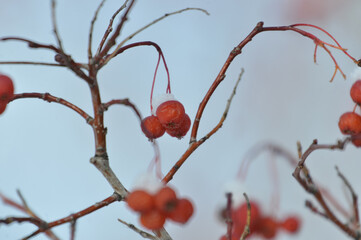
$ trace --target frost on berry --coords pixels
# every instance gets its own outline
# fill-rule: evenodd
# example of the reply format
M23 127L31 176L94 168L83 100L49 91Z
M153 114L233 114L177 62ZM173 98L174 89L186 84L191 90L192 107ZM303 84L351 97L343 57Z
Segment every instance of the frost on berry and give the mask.
M354 112L346 112L340 117L339 122L338 124L340 129L343 134L347 134L352 135L356 134L361 133L361 116L357 114Z
M350 90L350 95L353 101L359 105L361 105L361 81L360 79L356 81L352 86Z
M133 189L142 190L144 190L153 195L154 195L165 185L157 179L153 174L149 173L145 173L145 174L140 175L136 180L133 185Z
M162 125L157 117L152 115L145 118L141 121L141 128L144 134L151 140L161 137L165 132L165 128Z
M180 127L180 126L183 121L185 117L185 110L183 106L179 101L171 100L172 101L167 101L159 105L157 109L156 110L156 114L160 122L163 126L164 128L169 129L174 129Z
M173 94L167 93L166 94L162 94L154 97L152 100L152 115L156 116L156 111L159 105L160 105L165 102L169 101L176 100Z

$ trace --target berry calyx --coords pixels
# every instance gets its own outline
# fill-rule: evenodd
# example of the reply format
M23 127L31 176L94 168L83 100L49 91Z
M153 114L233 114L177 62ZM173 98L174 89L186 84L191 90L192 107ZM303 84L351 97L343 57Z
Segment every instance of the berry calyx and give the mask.
M10 99L14 96L14 88L13 81L8 76L0 74L0 103L5 103L7 104Z
M159 120L156 116L155 116L152 115L145 118L141 121L141 128L144 134L151 140L161 137L165 133L165 129L162 125Z
M174 210L176 208L178 201L175 191L171 188L167 186L163 188L154 196L155 205L158 210L166 214L168 214Z
M359 115L354 112L347 112L340 116L338 125L340 129L343 134L355 135L356 134L361 133L361 116Z
M183 106L180 102L175 100L170 100L172 101L167 101L159 105L157 109L156 110L156 114L160 122L163 126L164 128L169 129L174 129L179 128L185 117L185 110Z
M361 80L357 80L352 86L350 90L350 95L353 101L359 105L361 105Z
M183 224L187 222L193 214L194 210L193 205L190 201L190 200L183 198L179 199L178 200L176 206L173 211L170 212L168 216L169 218L175 222L181 223Z
M133 192L129 193L126 200L129 207L135 211L143 213L143 212L147 212L152 210L154 207L154 197L150 194L147 192L143 190L134 190Z
M180 139L185 136L190 128L191 124L191 121L188 115L186 113L183 121L178 128L172 129L166 129L166 131L170 136L179 138Z
M159 211L157 209L153 209L153 210L141 214L140 219L141 224L145 227L150 230L158 230L162 228L164 224L166 219L164 215Z
M281 223L281 228L285 230L290 233L294 234L297 233L300 227L301 222L299 218L300 217L295 216L291 216L287 218L282 222Z

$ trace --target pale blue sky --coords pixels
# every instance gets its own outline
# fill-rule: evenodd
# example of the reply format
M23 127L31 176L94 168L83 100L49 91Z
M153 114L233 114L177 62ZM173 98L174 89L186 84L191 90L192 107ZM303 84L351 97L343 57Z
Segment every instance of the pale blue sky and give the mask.
M333 61L319 48L318 65L313 64L313 42L294 33L280 32L269 32L258 35L232 64L225 79L209 102L200 125L199 136L206 134L219 120L241 68L245 68L244 77L238 89L224 126L192 155L171 182L181 195L192 198L196 207L196 214L186 226L167 223L166 228L175 239L218 239L227 229L217 220L216 210L222 200L222 185L235 177L244 154L258 142L273 141L296 154L296 142L301 141L306 148L315 137L322 143L334 143L341 135L337 127L338 116L354 107L348 94L352 82L337 75L333 83L329 83L333 70ZM163 51L170 71L173 92L183 105L193 121L199 103L220 69L229 53L252 29L258 21L263 20L266 26L291 24L296 21L315 24L328 29L357 59L361 50L359 16L360 3L354 0L335 8L329 7L322 18L298 16L289 2L284 0L267 1L151 0L137 2L123 31L123 37L163 14L187 7L202 7L212 14L207 16L200 12L187 12L169 18L138 35L129 42L150 40L159 44ZM88 161L94 152L92 131L79 116L62 106L34 99L14 101L0 118L0 192L16 199L16 189L20 189L34 211L45 220L51 221L78 211L111 195L112 190L102 176ZM138 120L130 109L115 105L107 112L105 119L108 130L108 151L112 168L125 186L130 188L137 176L145 171L153 155L152 147L141 132ZM99 81L103 101L128 97L136 103L144 116L150 114L149 103L150 88L157 57L156 51L149 47L140 47L121 54L99 73ZM72 102L91 113L90 98L87 85L68 70L49 67L0 65L0 71L14 78L16 92L47 92ZM51 30L50 1L32 0L0 1L0 36L21 36L43 43L55 43ZM292 213L299 213L305 220L299 236L279 235L279 239L348 239L329 222L305 210L304 200L310 198L291 176L293 170L280 158L278 164L281 194L279 217ZM89 23L99 1L68 1L58 2L58 23L65 50L80 62L85 61ZM358 169L361 165L355 148L351 145L343 152L317 152L310 157L308 166L317 181L331 187L330 191L347 206L341 182L337 177L334 168L336 163L353 184L356 191L360 192ZM77 221L77 239L143 239L118 222L117 218L137 224L137 216L128 210L123 203L116 203ZM270 199L269 155L263 154L251 166L246 183L250 196L261 202L267 213ZM15 60L53 61L53 53L42 50L30 50L23 43L3 42L0 46L0 61ZM181 141L165 136L159 140L163 173L167 172L188 147L189 134ZM101 12L94 33L94 44L98 43L112 14L123 1L108 0ZM18 239L36 230L31 224L13 225L0 228L0 239ZM343 70L348 74L355 68L351 61L341 54L335 54ZM162 66L158 75L156 92L161 93L165 88L165 73ZM61 239L68 239L70 226L65 225L53 229ZM0 204L0 217L20 215L17 211ZM35 240L48 239L40 234Z

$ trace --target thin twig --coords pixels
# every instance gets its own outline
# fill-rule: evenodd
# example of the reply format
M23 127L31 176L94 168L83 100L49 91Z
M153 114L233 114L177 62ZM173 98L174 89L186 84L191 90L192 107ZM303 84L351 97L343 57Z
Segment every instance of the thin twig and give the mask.
M226 216L225 221L227 225L227 232L226 236L227 240L232 240L233 221L232 218L232 193L226 193L227 203L226 212Z
M104 44L108 37L111 32L112 32L113 28L112 28L115 17L125 8L129 0L126 0L120 8L116 10L116 11L113 15L110 20L107 28L99 45L97 50L96 55L99 55L102 49Z
M346 178L341 172L337 166L335 168L339 177L341 178L345 185L349 190L351 194L353 203L353 216L354 220L358 226L360 223L359 215L358 202L358 197L349 181Z
M56 18L56 0L52 0L51 5L51 15L53 31L54 34L59 48L62 53L64 53L64 51L61 39L59 34L58 31L57 23Z
M214 134L222 127L225 120L226 120L231 103L235 94L236 94L236 90L244 72L244 69L242 69L236 82L232 92L228 100L227 101L226 107L219 122L218 123L209 133L199 140L195 142L193 142L172 168L169 171L166 175L162 180L163 182L167 183L172 179L174 175L187 159L195 150ZM193 125L195 124L194 122Z
M14 65L37 65L48 66L61 67L65 67L67 66L55 63L38 62L26 61L0 61L0 64L5 65L5 64Z
M109 107L113 105L119 104L120 105L124 105L129 107L133 109L134 113L139 117L137 118L141 121L142 120L142 116L140 112L134 103L133 103L127 98L123 99L114 99L108 102L103 104L103 107L104 111L108 110Z
M245 226L242 234L240 240L243 240L249 235L250 231L251 215L251 205L248 197L246 193L243 193L244 196L246 200L247 206L247 217L246 224Z
M78 113L81 117L85 119L88 124L91 125L93 121L93 118L83 110L77 106L61 98L57 97L54 96L48 93L18 93L20 94L15 94L13 98L9 101L13 101L18 99L31 98L36 98L44 100L44 101L57 103L65 106L73 110Z
M76 225L76 221L75 219L71 221L70 226L70 240L74 240L75 239Z
M13 41L17 41L24 42L28 44L28 47L33 48L37 48L48 49L53 51L57 53L60 53L61 51L59 49L52 45L50 45L38 43L34 41L23 38L17 37L2 37L4 38L0 38L0 41L8 41L12 40Z
M103 6L106 0L102 0L98 7L97 8L93 17L91 21L91 23L89 32L88 41L88 60L89 64L91 64L92 54L92 41L93 37L94 25L96 21L100 10Z
M199 8L186 8L184 9L183 9L169 13L167 13L161 17L158 18L154 20L138 30L128 36L120 43L118 45L117 49L118 49L123 46L126 42L130 40L136 35L148 28L160 21L170 16L177 14L179 14L185 11L195 10L196 11L200 11L206 14L206 15L210 15L205 9Z
M141 236L144 238L148 239L157 240L158 238L146 232L141 230L134 225L126 222L120 219L118 219L118 221L125 225L132 230L136 232Z

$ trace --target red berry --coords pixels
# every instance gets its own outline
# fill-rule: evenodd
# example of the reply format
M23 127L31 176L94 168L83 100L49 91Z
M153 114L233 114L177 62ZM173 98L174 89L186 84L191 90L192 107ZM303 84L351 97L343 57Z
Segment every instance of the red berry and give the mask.
M291 216L287 218L281 223L281 226L282 228L290 233L297 233L300 227L301 222L299 218L300 217L295 216Z
M176 208L178 201L175 191L171 188L167 186L165 187L164 187L156 193L155 198L154 196L155 201L155 205L158 210L166 214L170 213L172 211Z
M159 211L155 209L152 210L141 214L140 219L141 224L145 227L151 230L158 230L162 228L164 224L166 219L164 215Z
M171 129L166 129L166 131L170 136L179 138L179 139L185 136L190 128L191 124L191 121L188 115L186 113L182 123L180 124L179 128Z
M353 101L358 104L361 105L361 80L357 80L352 86L350 90L350 94Z
M245 202L242 204L232 212L232 218L234 222L236 228L242 231L243 231L244 228L246 224L247 218L247 203ZM254 202L255 201L250 201L251 208L250 229L250 233L257 231L257 225L259 220L261 216L261 211L259 206L258 203Z
M141 128L143 132L150 140L155 139L160 137L165 133L165 129L162 125L159 120L156 116L151 115L143 119L141 123Z
M183 198L178 200L176 206L174 210L169 213L168 217L172 220L176 222L181 223L183 224L187 222L193 214L194 210L192 203L187 199Z
M361 133L361 116L357 114L354 112L346 112L340 117L339 122L338 124L340 129L343 134L348 134L352 135L356 134Z
M162 124L164 128L169 129L174 129L179 127L183 121L183 120L185 116L185 110L183 106L180 102L173 100L169 101L167 101L159 105L157 109L156 110L156 114L159 119L160 123Z
M263 237L267 239L271 239L275 237L277 233L278 229L278 224L276 220L274 218L270 217L264 217L260 219L258 223L258 233L260 233Z
M152 210L154 207L154 197L150 194L147 192L143 190L136 190L132 192L127 196L127 203L129 207L135 211L140 212L146 212Z
M7 103L14 95L14 88L13 81L8 76L0 74L0 102L4 102Z

